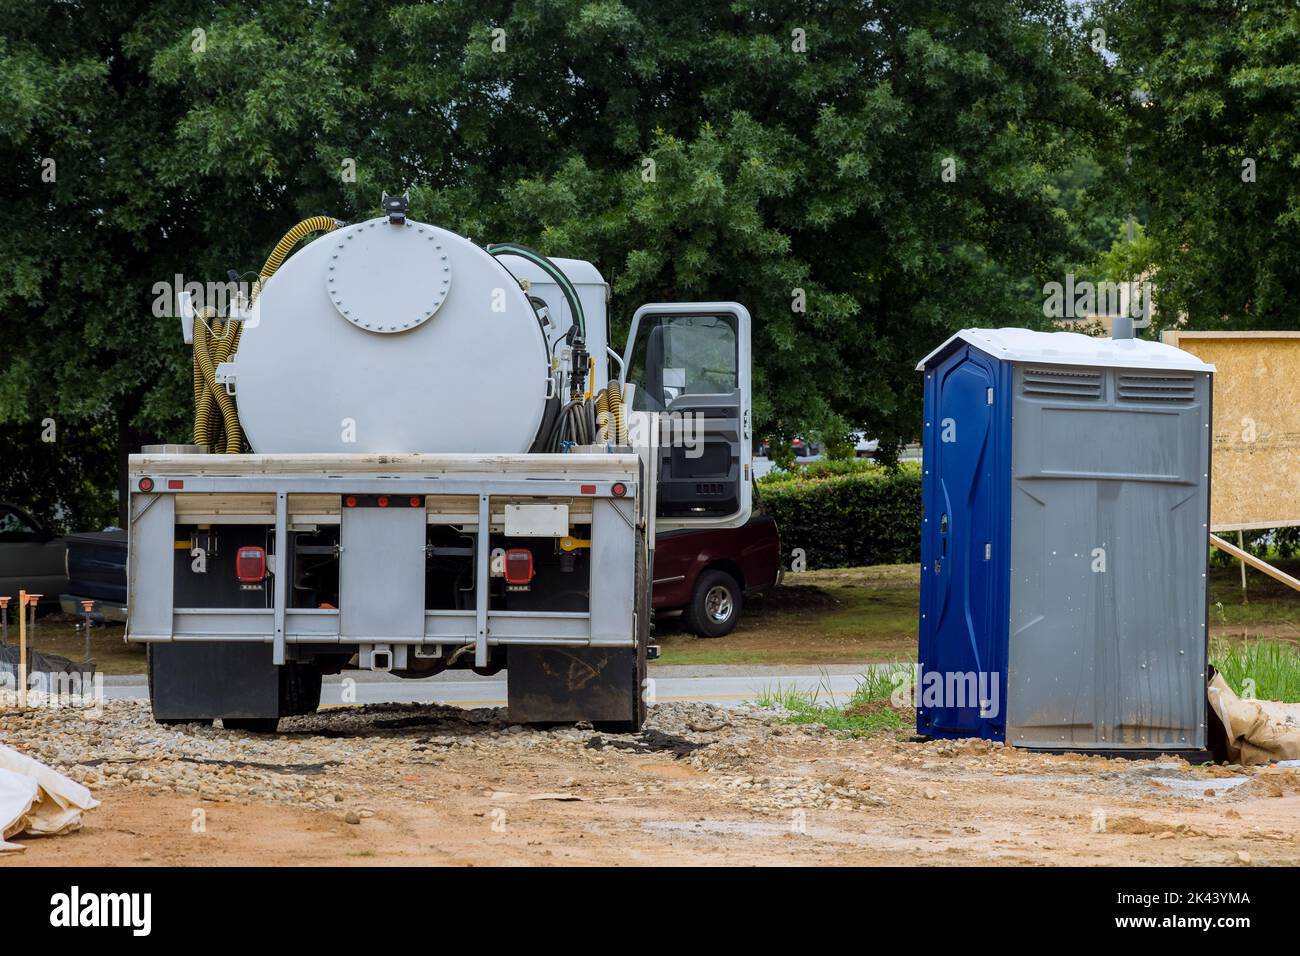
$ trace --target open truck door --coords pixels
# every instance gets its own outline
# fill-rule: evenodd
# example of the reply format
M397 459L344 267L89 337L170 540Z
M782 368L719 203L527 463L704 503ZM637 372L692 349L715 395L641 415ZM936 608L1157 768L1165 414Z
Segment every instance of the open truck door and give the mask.
M741 304L726 302L646 304L633 315L620 378L630 410L634 442L648 450L649 471L657 478L652 490L657 530L738 527L750 517L752 439L750 315Z

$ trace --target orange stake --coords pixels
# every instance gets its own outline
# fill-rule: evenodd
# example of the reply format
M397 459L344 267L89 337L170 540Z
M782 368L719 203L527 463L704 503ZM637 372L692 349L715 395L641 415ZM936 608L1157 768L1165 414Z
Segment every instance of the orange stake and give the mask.
M19 640L18 705L19 709L25 709L27 704L27 668L26 645L26 618L27 594L24 590L20 590L19 595L20 604L19 611Z

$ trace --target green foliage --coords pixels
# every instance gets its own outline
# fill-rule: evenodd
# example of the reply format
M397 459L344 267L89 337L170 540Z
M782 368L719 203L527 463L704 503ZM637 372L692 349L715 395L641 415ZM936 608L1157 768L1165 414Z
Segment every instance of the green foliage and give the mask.
M758 480L759 487L765 490L771 486L849 475L881 475L889 473L889 469L882 467L870 459L864 458L834 459L823 458L801 464L793 462L786 467L771 470Z
M1083 244L1097 254L1104 253L1113 244L1116 231L1124 225L1129 209L1121 207L1120 199L1114 191L1101 188L1106 171L1090 152L1080 152L1073 157L1068 168L1055 177L1055 202ZM1092 277L1076 270L1076 274L1086 278ZM1138 220L1143 222L1143 216L1139 210Z
M1296 179L1300 142L1295 106L1300 90L1300 8L1284 0L1243 3L1233 0L1104 0L1093 8L1115 57L1110 96L1125 124L1121 135L1128 148L1108 154L1108 180L1118 193L1135 203L1149 204L1150 261L1156 266L1158 316L1166 325L1184 314L1190 328L1269 329L1296 327L1300 285L1300 180Z
M819 473L803 473L760 483L763 510L774 517L780 530L784 566L790 567L793 549L803 549L808 569L919 562L922 516L921 469L908 463L894 470L854 467L849 474L834 474L844 464L818 461Z
M47 440L47 429L39 422L6 429L3 438L3 466L0 470L0 501L19 505L58 534L74 531L97 530L116 522L113 479L117 450L116 435L102 423L85 418L54 429L53 441Z
M1142 224L1134 222L1133 239L1129 240L1127 222L1119 226L1110 246L1098 259L1096 269L1099 279L1118 283L1134 281L1143 276L1154 264L1156 249L1154 242Z
M356 219L375 214L381 190L412 189L412 213L483 242L511 239L594 261L612 283L615 338L638 303L676 299L738 299L754 313L755 433L834 435L865 427L888 458L916 434L921 399L914 361L959 326L1042 322L1033 290L1090 250L1059 205L1056 179L1085 145L1106 148L1106 112L1095 96L1104 64L1081 40L1067 0L980 0L854 5L795 0L467 0L303 3L298 0L72 0L45 4L0 0L0 197L7 229L0 239L0 429L13 432L52 415L66 431L102 422L123 446L187 438L190 362L174 320L151 316L154 284L178 274L200 281L253 271L282 232L309 213ZM113 458L93 484L111 487ZM957 178L940 179L947 158Z
M853 460L855 455L855 442L853 433L837 432L824 433L822 437L823 448L827 459L836 462L848 462Z

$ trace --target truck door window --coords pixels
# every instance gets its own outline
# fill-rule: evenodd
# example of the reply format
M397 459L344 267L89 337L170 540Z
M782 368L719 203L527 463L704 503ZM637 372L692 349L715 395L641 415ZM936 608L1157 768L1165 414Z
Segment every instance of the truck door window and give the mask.
M634 409L642 411L663 411L682 395L731 394L738 386L737 339L734 316L725 315L656 315L645 317L640 325L627 379L637 385L633 405Z

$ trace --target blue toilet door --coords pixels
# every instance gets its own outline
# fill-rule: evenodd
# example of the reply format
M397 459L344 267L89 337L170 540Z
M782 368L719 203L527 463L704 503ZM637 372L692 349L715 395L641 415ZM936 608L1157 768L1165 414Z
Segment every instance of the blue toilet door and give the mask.
M926 521L923 535L921 676L918 730L937 736L982 736L1000 738L1005 728L1003 680L1006 622L999 598L1004 586L1006 542L997 535L1009 474L998 473L998 410L1006 397L997 394L999 364L977 351L967 349L931 372L937 380L926 385L928 398L925 489Z

